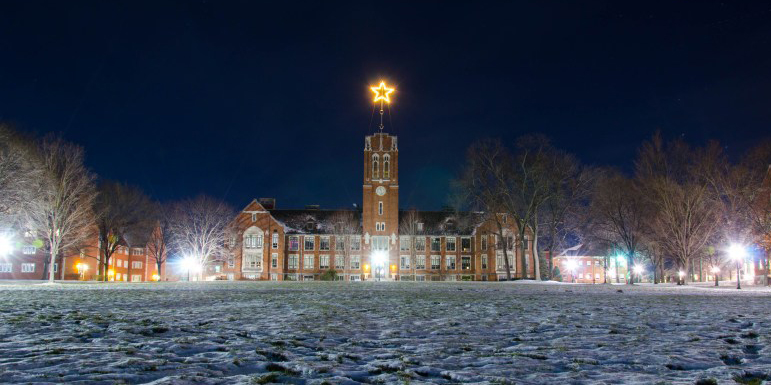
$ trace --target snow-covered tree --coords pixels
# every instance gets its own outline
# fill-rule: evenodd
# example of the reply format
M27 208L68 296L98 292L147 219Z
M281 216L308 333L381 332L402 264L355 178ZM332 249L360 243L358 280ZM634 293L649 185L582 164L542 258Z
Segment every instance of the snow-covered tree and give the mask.
M36 150L32 140L21 135L8 125L0 123L0 229L13 227L19 224L31 207L32 203L39 197L40 191L41 168L37 158Z

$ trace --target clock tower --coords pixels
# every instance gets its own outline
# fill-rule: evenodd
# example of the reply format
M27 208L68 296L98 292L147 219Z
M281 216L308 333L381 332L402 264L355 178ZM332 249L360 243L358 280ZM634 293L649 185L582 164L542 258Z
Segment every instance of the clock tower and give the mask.
M398 203L399 192L398 175L398 152L397 137L388 134L383 131L384 103L390 103L389 94L394 91L381 82L379 87L370 87L375 94L374 102L380 104L380 119L379 132L365 137L362 214L362 228L367 252L362 256L365 274L369 274L368 279L390 280L394 278L398 267L398 236L399 232Z

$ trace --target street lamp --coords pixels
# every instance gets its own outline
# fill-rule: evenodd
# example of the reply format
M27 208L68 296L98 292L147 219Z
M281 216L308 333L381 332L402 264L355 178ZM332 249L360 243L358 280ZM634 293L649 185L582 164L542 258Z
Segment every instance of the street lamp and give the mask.
M383 270L387 259L387 253L384 251L375 251L372 255L372 261L374 272L378 281L379 281L384 272Z
M10 239L11 238L6 235L0 234L0 257L3 257L9 254L13 251L13 247L12 243Z
M642 274L644 271L644 267L640 265L635 265L633 268L634 273L638 276L638 282L641 282L641 278Z
M713 266L711 270L715 278L715 286L719 286L719 280L718 275L720 271L720 268L716 266Z
M80 279L84 281L85 275L89 267L88 264L84 263L77 263L76 266L76 268L80 276Z
M566 262L567 267L570 272L571 272L571 277L574 284L575 282L575 274L578 266L576 261L571 259Z
M191 271L196 272L200 269L200 265L198 261L194 258L190 256L186 256L182 259L181 263L183 267L183 268L187 270L187 277L188 283L190 280L190 275Z
M679 281L678 280L678 285L681 285L684 278L686 274L684 271L680 270L678 273Z
M738 244L733 244L728 248L728 253L730 258L736 261L737 275L737 289L741 289L740 268L740 262L743 260L747 253L744 247Z

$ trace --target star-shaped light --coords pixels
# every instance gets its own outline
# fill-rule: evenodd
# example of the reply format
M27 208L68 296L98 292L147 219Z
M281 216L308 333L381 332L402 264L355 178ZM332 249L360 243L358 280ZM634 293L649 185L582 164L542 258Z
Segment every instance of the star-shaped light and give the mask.
M392 88L388 88L383 80L378 87L370 87L372 91L375 95L374 102L377 102L381 100L385 101L386 103L390 103L389 93L390 94L395 90Z

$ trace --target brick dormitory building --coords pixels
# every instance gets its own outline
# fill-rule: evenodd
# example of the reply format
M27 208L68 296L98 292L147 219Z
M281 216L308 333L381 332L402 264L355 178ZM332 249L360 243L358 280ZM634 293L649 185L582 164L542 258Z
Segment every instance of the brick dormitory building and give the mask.
M352 281L375 280L453 281L458 280L498 280L506 277L502 247L506 247L513 277L523 277L519 262L522 258L521 241L525 242L530 278L534 272L533 254L528 239L518 240L516 223L503 217L506 242L499 242L494 221L481 213L445 211L403 211L399 209L399 154L397 137L381 132L365 137L364 150L363 200L359 210L324 210L311 205L303 209L277 209L275 199L254 199L236 216L238 234L227 242L231 252L227 260L206 266L203 279L252 280L319 280L326 271L335 270L337 280Z

